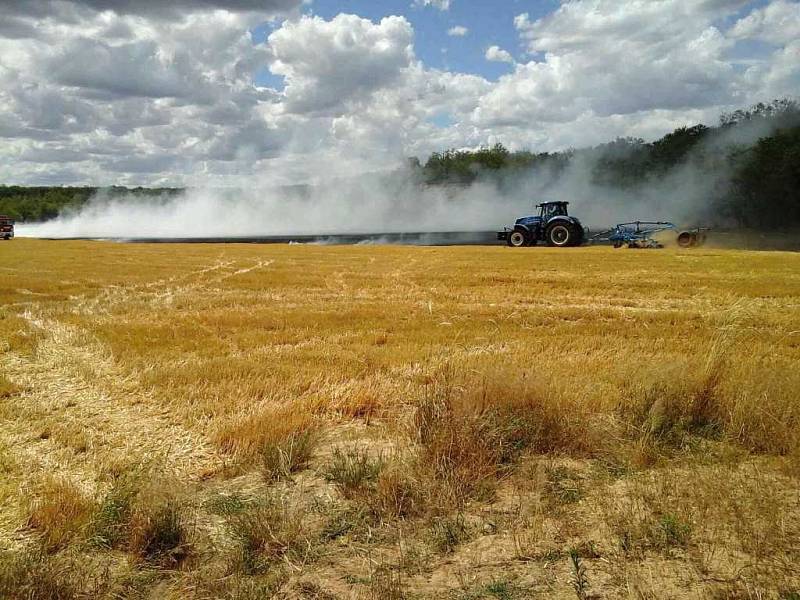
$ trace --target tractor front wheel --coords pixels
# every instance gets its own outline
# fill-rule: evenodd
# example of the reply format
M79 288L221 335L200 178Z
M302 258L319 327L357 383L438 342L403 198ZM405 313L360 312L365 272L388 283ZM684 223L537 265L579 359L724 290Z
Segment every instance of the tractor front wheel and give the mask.
M531 245L531 236L525 229L517 228L508 235L507 242L508 246L518 248Z

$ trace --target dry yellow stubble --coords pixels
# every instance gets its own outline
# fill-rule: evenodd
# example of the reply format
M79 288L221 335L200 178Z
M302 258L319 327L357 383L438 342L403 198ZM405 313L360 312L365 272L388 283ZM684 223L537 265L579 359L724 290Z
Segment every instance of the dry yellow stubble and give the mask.
M575 568L600 597L740 597L794 597L798 590L800 408L800 254L714 250L615 251L609 248L549 249L198 245L138 245L20 240L0 246L0 538L6 550L0 558L0 595L38 594L36 584L69 591L60 597L115 597L135 589L181 597L313 597L437 596L445 589L455 597L574 597ZM136 498L170 498L139 518L116 516L115 485L144 464L159 473ZM352 446L370 476L347 493L329 477L331 461ZM90 531L99 514L114 520L129 545L97 546ZM292 517L292 552L284 550L270 512L277 501ZM245 523L262 540L247 547L235 524ZM156 573L140 558L150 553L168 557ZM243 552L259 569L231 570ZM37 568L51 579L25 578ZM88 572L76 579L76 563Z

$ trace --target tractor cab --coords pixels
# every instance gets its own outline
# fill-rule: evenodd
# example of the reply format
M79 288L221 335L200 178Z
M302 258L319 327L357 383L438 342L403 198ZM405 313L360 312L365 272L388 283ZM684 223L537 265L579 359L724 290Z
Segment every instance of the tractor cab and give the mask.
M540 217L544 220L548 220L553 217L562 216L568 216L568 209L567 211L568 202L546 202L536 206L540 209Z

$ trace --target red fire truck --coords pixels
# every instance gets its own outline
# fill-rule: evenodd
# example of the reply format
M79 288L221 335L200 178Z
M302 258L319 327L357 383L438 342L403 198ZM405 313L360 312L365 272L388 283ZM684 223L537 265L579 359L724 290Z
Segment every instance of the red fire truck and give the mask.
M14 221L9 217L0 214L0 239L9 240L14 238Z

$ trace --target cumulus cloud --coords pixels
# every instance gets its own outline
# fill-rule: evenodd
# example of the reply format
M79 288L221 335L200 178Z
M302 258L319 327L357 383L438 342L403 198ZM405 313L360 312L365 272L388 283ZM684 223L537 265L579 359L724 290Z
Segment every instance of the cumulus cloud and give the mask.
M149 183L169 179L179 183L187 176L256 151L263 157L274 155L288 136L277 119L270 120L263 109L278 97L277 92L253 86L253 71L268 60L267 48L255 45L248 31L249 16L219 10L194 12L176 20L104 12L87 14L79 25L51 15L36 22L35 35L23 38L0 38L0 135L8 138L0 154L15 161L12 173L24 181L46 181L49 177L44 156L53 155L54 146L83 153L59 152L62 161L71 162L83 181L101 183ZM264 136L254 140L254 131Z
M498 46L494 45L489 47L486 51L485 56L486 60L493 62L500 62L515 63L514 59L510 53L506 50L502 49Z
M731 30L732 37L739 39L756 39L777 44L794 42L800 39L800 2L791 2L787 0L777 0L764 7L756 10L739 20Z
M425 7L430 6L442 11L448 11L450 8L451 0L414 0L414 6Z
M122 0L0 0L0 10L9 15L30 15L39 17L56 14L66 14L67 10L89 9L95 11L113 11L120 14L153 15L167 15L180 14L189 11L225 10L235 12L244 12L249 11L276 15L287 12L300 6L302 0Z
M518 66L513 74L503 77L483 101L475 117L485 125L523 123L534 121L570 122L587 113L603 116L667 109L677 110L732 104L746 100L737 85L737 75L726 55L734 43L714 25L722 16L735 13L743 3L738 0L711 0L689 3L678 0L647 1L643 0L572 0L545 18L533 21L525 14L517 16L515 24L534 59Z
M0 0L0 181L112 184L225 184L245 177L268 176L282 183L305 181L315 173L369 171L398 163L404 158L450 147L469 147L502 142L513 148L548 150L599 143L622 134L653 138L677 126L715 120L720 111L771 98L800 95L800 2L773 0L755 7L747 0L563 0L555 11L538 20L522 13L513 21L524 52L515 57L497 45L486 50L486 60L513 63L513 70L493 82L479 75L429 68L415 53L413 24L405 17L393 16L377 22L344 13L330 19L299 14L300 0L180 0L170 3L153 0ZM274 21L266 41L249 33L278 15L291 15L282 22ZM415 4L448 10L448 0L417 0ZM449 35L468 34L465 27L455 26Z
M454 26L447 31L448 35L452 37L462 37L466 36L469 32L469 28L462 26Z
M153 40L139 41L118 45L113 45L85 38L79 38L67 43L60 52L45 62L43 66L53 74L56 83L71 87L100 91L123 97L142 96L155 98L192 96L196 98L205 95L205 83L199 73L184 64L169 64L159 58L159 46Z
M287 23L269 36L268 42L273 58L270 70L286 78L285 109L291 113L312 113L326 110L339 115L348 105L362 101L375 91L390 84L398 78L402 69L409 67L413 59L413 31L409 22L403 17L386 17L378 25L354 15L340 14L330 21L317 17L305 16L297 21Z
M531 22L528 13L515 17L515 25L529 45L531 52L555 52L595 50L609 43L612 47L622 43L652 48L651 52L676 44L681 40L694 36L698 30L703 30L727 16L732 15L749 3L748 0L697 0L690 2L679 0L662 0L655 2L644 0L569 0L561 5L556 11L541 19Z

